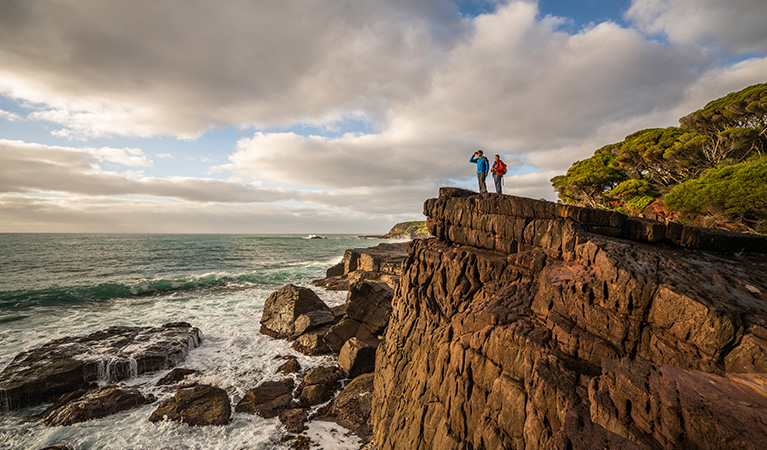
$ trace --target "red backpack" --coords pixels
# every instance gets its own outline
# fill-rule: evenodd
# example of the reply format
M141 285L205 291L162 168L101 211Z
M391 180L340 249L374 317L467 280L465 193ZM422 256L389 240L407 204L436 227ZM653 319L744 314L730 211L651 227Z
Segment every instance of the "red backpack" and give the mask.
M498 175L505 175L507 172L507 167L505 163L501 160L499 159L495 164L495 173Z

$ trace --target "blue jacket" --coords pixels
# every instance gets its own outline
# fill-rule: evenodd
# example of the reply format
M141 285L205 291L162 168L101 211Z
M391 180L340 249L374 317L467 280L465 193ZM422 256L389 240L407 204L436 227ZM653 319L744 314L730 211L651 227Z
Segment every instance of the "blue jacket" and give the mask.
M488 159L484 156L477 158L473 155L470 159L470 163L477 163L477 173L483 173L485 174L489 172L489 164Z

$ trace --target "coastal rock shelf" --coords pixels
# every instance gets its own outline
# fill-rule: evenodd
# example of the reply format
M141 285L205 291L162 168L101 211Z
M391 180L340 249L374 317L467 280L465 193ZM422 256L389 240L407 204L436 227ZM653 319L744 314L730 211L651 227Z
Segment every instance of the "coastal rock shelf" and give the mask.
M99 381L112 382L123 380L145 373L172 368L185 358L189 350L200 344L200 330L187 323L177 322L155 327L111 327L83 337L68 337L52 341L38 348L19 354L0 374L0 408L6 410L49 401L60 395L86 388L93 382Z
M767 449L767 281L766 238L629 218L613 212L566 206L543 201L442 188L439 198L424 203L429 229L438 239L415 241L404 264L400 287L394 298L392 316L377 353L372 414L377 449L662 449Z
M313 281L313 285L324 287L329 290L349 290L352 284L362 280L384 282L394 289L399 282L401 271L401 264L407 256L409 242L383 243L375 247L351 249L346 250L341 262L327 270L326 278Z

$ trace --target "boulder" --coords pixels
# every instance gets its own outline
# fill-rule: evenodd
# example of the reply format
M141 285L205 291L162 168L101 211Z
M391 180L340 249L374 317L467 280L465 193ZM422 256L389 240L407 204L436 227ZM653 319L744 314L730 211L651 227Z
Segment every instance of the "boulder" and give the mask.
M379 335L384 331L388 323L392 310L392 300L394 296L394 291L388 284L365 281L360 281L355 283L351 286L347 297L346 308L346 314L348 318L353 319L365 324L369 329L373 335Z
M324 338L330 329L330 325L304 333L299 336L292 344L293 349L303 354L311 356L316 356L326 354L330 352L330 350L326 344Z
M175 368L166 375L156 383L156 387L157 386L169 385L177 383L181 381L187 376L193 374L198 373L198 371L193 369L179 368Z
M299 388L299 390L306 386L321 384L329 386L333 386L335 383L344 378L344 374L335 366L320 366L309 371L304 378Z
M280 421L288 432L297 434L303 432L307 418L306 408L293 408L280 412L279 417Z
M322 384L306 385L302 390L299 399L301 404L304 406L314 406L328 401L332 397L333 391L326 385Z
M255 388L248 391L236 406L234 411L255 414L267 418L276 417L281 411L292 407L293 403L292 398L292 394L294 387L294 381L290 378L280 381L268 381L264 382Z
M373 372L375 365L376 350L378 346L378 341L363 340L353 337L346 342L339 353L338 362L339 368L350 378L354 378L362 374Z
M86 421L105 417L122 411L131 409L151 403L156 399L152 396L145 396L136 389L111 385L82 392L77 395L68 396L55 404L39 416L39 420L49 426L67 426Z
M0 390L3 394L3 400L7 408L16 408L52 400L66 393L86 388L90 383L98 380L113 382L127 379L144 373L169 369L175 366L185 358L189 350L200 344L200 331L187 323L170 323L159 327L131 327L115 326L81 337L67 337L55 340L35 349L20 353L0 374Z
M179 389L173 396L163 401L151 415L148 421L155 422L165 420L178 421L192 426L225 425L229 423L231 412L230 400L225 390L209 385L197 385L192 387Z
M298 373L302 370L299 362L296 357L292 356L288 357L287 361L283 364L277 369L277 373L282 373L286 374L291 373Z
M374 340L375 337L367 326L360 321L346 317L332 327L324 337L324 342L331 351L337 354L340 353L341 349L346 342L353 337L363 340Z
M333 322L335 317L329 307L311 289L288 284L270 295L265 302L261 323L261 333L272 337L294 339L304 332L320 325Z
M323 418L328 418L353 431L364 439L368 439L372 432L371 411L374 383L374 374L369 373L361 375L349 382L332 402L329 409Z

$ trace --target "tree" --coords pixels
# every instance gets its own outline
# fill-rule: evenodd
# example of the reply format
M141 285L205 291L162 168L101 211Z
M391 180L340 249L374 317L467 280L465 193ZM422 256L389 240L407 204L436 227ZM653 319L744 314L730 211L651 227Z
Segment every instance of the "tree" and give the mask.
M598 153L590 158L574 163L565 175L552 178L552 184L557 191L559 198L568 203L579 204L594 207L609 207L609 198L604 194L625 179L625 175L616 162L617 156L611 153Z

